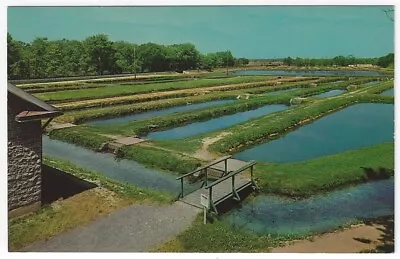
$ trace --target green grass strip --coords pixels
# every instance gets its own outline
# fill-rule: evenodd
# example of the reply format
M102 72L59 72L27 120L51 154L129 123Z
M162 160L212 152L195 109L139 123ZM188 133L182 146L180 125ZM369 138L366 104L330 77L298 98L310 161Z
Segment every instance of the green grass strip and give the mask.
M99 98L129 95L139 93L146 93L154 91L171 90L184 89L202 87L219 85L230 84L253 82L265 80L266 76L251 76L249 77L238 77L219 79L201 79L188 81L178 82L161 83L140 85L110 85L106 87L102 87L101 90L97 89L91 89L73 90L36 94L37 97L46 101L56 101L79 100Z
M356 184L372 180L389 178L394 175L394 142L380 144L366 147L341 153L313 159L301 162L285 163L257 163L255 170L255 175L258 179L258 183L263 192L289 196L297 198L303 198L316 194L333 190L340 187Z

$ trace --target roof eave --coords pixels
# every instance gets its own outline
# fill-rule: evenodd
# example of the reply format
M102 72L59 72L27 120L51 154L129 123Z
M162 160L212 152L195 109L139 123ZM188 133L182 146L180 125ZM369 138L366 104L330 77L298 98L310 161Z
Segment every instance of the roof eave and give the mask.
M17 115L15 118L16 121L21 123L26 122L36 121L48 118L53 118L62 115L63 113L59 111L53 111L51 112L47 112L38 114L30 115L21 115L23 116Z

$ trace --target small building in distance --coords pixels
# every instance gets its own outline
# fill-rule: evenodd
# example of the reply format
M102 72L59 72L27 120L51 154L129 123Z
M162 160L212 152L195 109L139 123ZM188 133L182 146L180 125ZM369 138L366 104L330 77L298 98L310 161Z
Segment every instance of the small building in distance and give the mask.
M43 130L53 118L62 114L59 110L24 91L12 84L8 83L7 90L7 95L8 99L7 104L8 130L8 213L9 217L18 216L35 210L40 207L41 203L42 173L42 134ZM42 126L41 120L47 120Z

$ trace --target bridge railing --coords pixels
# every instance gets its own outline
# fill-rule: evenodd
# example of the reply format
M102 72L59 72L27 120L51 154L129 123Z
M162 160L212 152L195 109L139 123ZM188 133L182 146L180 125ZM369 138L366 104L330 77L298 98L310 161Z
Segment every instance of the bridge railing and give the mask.
M257 186L254 180L253 173L253 168L256 163L255 161L250 161L249 163L242 167L230 173L224 177L220 178L204 188L209 190L209 193L208 198L209 204L208 208L214 210L214 212L218 214L218 212L216 208L216 204L221 201L227 198L227 197L234 196L237 200L241 200L238 194L238 190L249 184L254 186L257 187ZM226 196L221 197L217 200L214 201L212 196L213 192L213 187L231 178L232 182L232 192L227 194ZM250 168L250 174L251 178L250 182L247 183L242 186L236 187L235 184L235 176L242 172Z
M225 156L217 160L211 162L207 164L181 176L176 178L176 180L180 180L181 182L181 191L179 195L180 198L183 198L184 194L184 178L187 177L191 176L196 173L203 171L205 175L205 178L203 183L202 186L207 186L208 182L208 171L207 169L214 165L224 161L224 173L225 175L229 173L228 172L227 160L232 157L230 154L229 156Z

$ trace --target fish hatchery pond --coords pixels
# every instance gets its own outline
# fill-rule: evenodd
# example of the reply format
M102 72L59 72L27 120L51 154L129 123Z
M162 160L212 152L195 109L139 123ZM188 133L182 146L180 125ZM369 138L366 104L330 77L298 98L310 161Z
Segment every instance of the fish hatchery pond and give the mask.
M376 104L368 103L366 104L356 104L326 116L310 124L301 127L275 140L260 144L235 154L234 157L238 159L247 161L252 160L267 162L295 162L338 153L371 145L392 141L394 140L394 104Z

